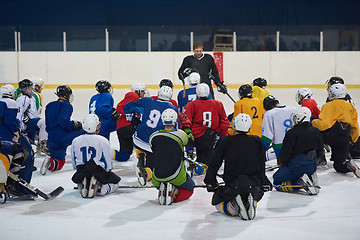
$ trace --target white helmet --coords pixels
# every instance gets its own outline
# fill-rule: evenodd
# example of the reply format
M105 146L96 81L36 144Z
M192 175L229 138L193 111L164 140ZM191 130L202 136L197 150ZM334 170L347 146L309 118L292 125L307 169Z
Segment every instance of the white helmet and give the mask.
M32 76L28 78L33 84L33 89L35 89L35 86L39 86L39 87L43 88L44 84L44 83L43 79L35 76Z
M299 107L295 109L292 114L291 117L294 123L294 125L300 124L300 123L308 121L306 122L309 122L310 121L311 113L310 109L306 107Z
M196 72L192 72L189 76L188 79L189 85L190 87L194 87L198 85L200 82L200 74Z
M16 91L15 87L10 84L7 84L3 85L0 89L0 96L4 98L9 98L14 99L15 93L15 89Z
M345 98L347 91L345 86L346 85L338 83L340 84L333 84L329 89L329 97L332 101L334 99Z
M169 101L171 99L173 92L172 88L168 86L165 86L165 85L161 87L158 91L158 96L159 100Z
M200 98L208 98L210 91L210 90L209 86L205 83L200 83L196 88L196 95Z
M134 83L132 83L130 89L132 92L139 91L144 91L146 90L146 86L142 83L136 82Z
M240 113L234 118L233 123L233 129L237 130L235 131L245 132L249 132L250 128L252 124L252 122L251 118L248 114Z
M304 99L309 98L312 96L312 92L311 89L307 88L300 88L297 92L295 98L296 102L300 105L301 105Z
M164 126L165 125L175 125L177 123L177 119L178 115L176 111L174 109L170 108L166 109L162 112L161 118Z
M88 133L94 133L98 130L99 124L101 127L101 123L97 115L95 114L88 114L84 119L82 124L82 128Z

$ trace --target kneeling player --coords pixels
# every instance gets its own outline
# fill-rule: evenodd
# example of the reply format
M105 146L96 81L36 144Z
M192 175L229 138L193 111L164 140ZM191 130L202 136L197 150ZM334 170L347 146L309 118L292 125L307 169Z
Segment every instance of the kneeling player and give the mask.
M100 195L105 195L114 192L118 189L118 184L121 178L111 171L112 167L112 161L109 142L105 137L98 135L102 124L96 114L89 114L84 120L82 127L88 134L81 135L73 140L71 147L71 153L73 161L73 167L76 171L72 178L73 182L78 184L80 193L83 198L92 198L95 194Z
M179 202L187 199L192 195L195 184L186 171L185 164L183 160L184 151L184 147L188 142L191 137L191 134L187 135L184 131L175 129L178 115L174 109L168 108L161 114L161 118L166 130L160 130L153 133L150 137L149 143L153 153L154 160L154 164L152 181L153 185L159 189L158 201L162 205L169 205L173 202Z
M284 138L283 145L280 151L278 161L282 166L273 176L275 188L279 191L290 192L297 191L304 188L310 195L317 195L319 191L317 184L316 170L317 166L317 159L324 155L323 142L320 131L309 123L311 115L311 111L306 107L299 107L294 110L292 114L292 119L295 127L287 131Z
M234 118L232 127L235 135L222 137L217 143L212 157L209 163L209 167L206 175L204 181L209 192L215 192L212 199L212 203L219 212L232 216L239 216L244 220L251 220L255 218L257 202L262 198L265 190L271 190L272 186L265 174L265 148L260 138L255 135L247 135L250 129L252 123L250 115L241 113ZM223 178L226 186L219 186L216 177L218 171L222 164L224 158L225 164Z

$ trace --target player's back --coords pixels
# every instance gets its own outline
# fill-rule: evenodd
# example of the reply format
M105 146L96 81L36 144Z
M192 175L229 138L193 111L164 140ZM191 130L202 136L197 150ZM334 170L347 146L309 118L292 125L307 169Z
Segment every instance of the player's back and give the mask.
M71 131L73 128L73 124L70 120L73 110L73 108L71 104L65 101L54 101L47 104L47 105L45 109L45 116L46 130L49 134L49 136L52 132L56 132Z

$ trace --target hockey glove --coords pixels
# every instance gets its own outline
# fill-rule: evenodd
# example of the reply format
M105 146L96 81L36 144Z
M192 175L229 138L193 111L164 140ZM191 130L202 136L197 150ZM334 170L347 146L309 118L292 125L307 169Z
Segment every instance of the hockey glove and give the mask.
M184 69L184 70L182 74L183 77L185 78L191 74L192 70L191 68L188 68Z
M227 93L227 86L222 82L218 83L217 84L217 88L218 92L225 94Z
M115 108L111 108L112 112L113 111L111 115L111 119L112 118L116 120L118 120L120 118L121 114L122 113L118 113Z
M72 121L73 123L73 129L76 130L80 130L82 127L82 123L79 121L74 120Z

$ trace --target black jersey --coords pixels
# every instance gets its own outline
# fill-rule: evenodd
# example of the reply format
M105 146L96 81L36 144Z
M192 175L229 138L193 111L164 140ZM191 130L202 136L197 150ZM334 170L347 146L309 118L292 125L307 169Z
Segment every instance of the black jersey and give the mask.
M219 74L213 58L211 55L207 54L201 54L203 55L199 58L198 58L193 55L192 55L185 57L181 66L178 71L178 75L180 79L180 74L187 68L191 68L196 69L199 73L201 77L201 83L206 83L211 86L211 81L209 78L210 71L215 78L214 82L219 83L220 81Z
M208 171L204 180L205 183L215 186L217 182L216 179L216 175L224 160L225 162L223 179L226 185L230 185L236 180L239 175L245 175L249 176L250 184L260 186L269 182L265 174L265 163L266 159L265 154L265 148L260 138L254 135L238 134L235 135L222 137L218 142L215 148L214 153L209 163Z
M284 138L283 143L279 156L278 160L281 165L285 165L289 163L290 159L294 156L302 153L306 154L315 149L318 157L320 157L323 153L323 141L322 136L320 132L317 128L312 126L309 122L305 122L295 126L291 129L287 131Z

